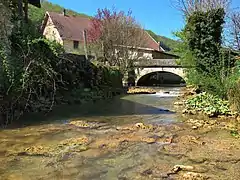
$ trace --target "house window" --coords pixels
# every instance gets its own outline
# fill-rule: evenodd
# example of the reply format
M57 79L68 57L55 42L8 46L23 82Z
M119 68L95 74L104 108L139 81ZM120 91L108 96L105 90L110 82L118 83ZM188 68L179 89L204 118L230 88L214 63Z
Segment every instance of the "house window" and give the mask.
M78 49L79 47L79 41L73 41L73 47L74 49Z
M138 57L143 57L144 53L140 51L138 53Z

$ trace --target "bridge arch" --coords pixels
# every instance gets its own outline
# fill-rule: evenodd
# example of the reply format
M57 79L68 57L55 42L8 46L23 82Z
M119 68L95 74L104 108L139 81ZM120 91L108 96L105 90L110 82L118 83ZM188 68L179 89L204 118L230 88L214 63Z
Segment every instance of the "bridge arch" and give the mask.
M135 69L135 73L136 77L135 82L136 85L142 85L142 81L148 76L150 76L154 74L158 76L160 75L161 78L165 76L172 76L173 80L172 78L173 82L174 80L178 81L177 80L182 83L186 83L186 79L184 71L184 68L180 67L158 67L160 68L152 67L148 67L144 68L141 68ZM164 84L167 84L167 82L164 82ZM163 78L162 80L164 80Z

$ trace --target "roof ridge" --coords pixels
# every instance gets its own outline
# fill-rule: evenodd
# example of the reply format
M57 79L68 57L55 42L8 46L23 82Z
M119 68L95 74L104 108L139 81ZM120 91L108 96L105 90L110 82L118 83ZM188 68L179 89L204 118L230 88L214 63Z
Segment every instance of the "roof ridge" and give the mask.
M165 51L163 47L161 47L160 43L157 42L147 31L146 29L145 31L152 40L157 44L158 44L159 48L160 51L160 47L162 51Z
M91 17L90 17L78 15L74 15L66 14L65 18L66 17L70 17L79 18L89 19L90 21ZM58 15L63 15L59 12L51 11L46 11L46 13L54 13Z
M144 30L152 39L155 43L160 44L146 31L148 30Z

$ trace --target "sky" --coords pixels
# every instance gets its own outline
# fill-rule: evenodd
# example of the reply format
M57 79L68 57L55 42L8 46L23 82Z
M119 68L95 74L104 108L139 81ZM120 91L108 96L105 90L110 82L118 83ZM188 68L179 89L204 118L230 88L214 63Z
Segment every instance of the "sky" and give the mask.
M115 9L120 10L126 11L131 10L136 20L146 29L152 30L154 32L159 35L164 36L175 39L177 38L172 33L182 29L184 25L184 19L182 14L176 7L174 0L153 0L149 1L145 0L48 0L51 2L57 4L66 8L71 9L77 12L86 14L92 16L96 14L98 8L102 9L103 8L110 8L110 9L114 7ZM231 8L240 7L240 0L232 0Z

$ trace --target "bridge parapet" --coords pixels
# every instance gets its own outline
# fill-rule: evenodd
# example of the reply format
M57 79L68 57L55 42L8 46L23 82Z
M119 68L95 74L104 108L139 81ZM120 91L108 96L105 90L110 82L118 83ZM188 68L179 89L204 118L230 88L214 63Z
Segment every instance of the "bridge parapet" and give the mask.
M136 67L182 67L181 65L177 64L177 59L145 59L142 60L136 61L134 63L135 68Z

